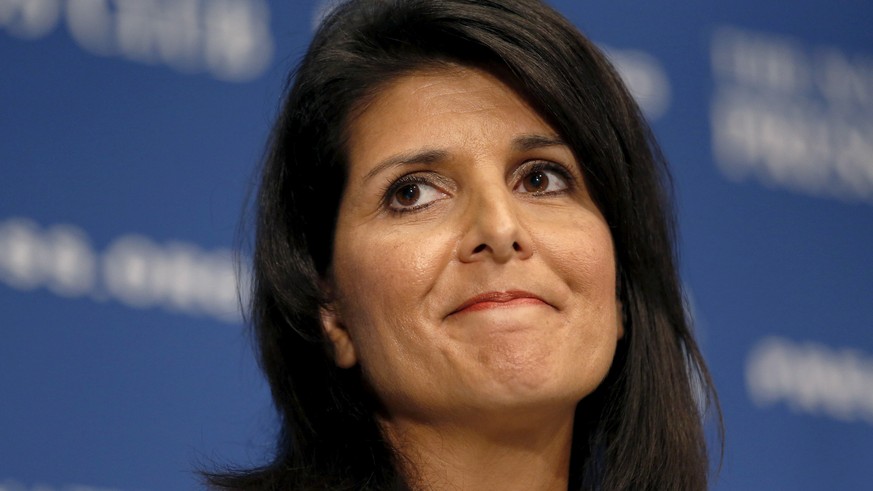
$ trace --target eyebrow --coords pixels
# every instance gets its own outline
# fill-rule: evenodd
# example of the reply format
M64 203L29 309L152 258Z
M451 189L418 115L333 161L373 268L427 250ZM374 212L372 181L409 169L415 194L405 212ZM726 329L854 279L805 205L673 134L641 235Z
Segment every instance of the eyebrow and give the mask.
M551 136L536 134L526 134L518 137L513 140L512 146L514 150L520 152L532 150L545 147L558 146L567 146L565 142L556 136Z
M401 165L419 164L430 165L436 164L447 159L449 155L448 149L424 149L394 155L383 160L363 176L363 180L367 181L387 169L393 167ZM560 146L566 146L565 142L556 136L533 134L525 134L517 137L511 142L512 149L517 152L523 152L545 147Z
M448 156L448 151L443 149L425 149L425 150L403 153L392 156L382 161L372 169L364 176L363 180L367 181L384 170L398 165L423 164L427 165L434 164L446 159Z

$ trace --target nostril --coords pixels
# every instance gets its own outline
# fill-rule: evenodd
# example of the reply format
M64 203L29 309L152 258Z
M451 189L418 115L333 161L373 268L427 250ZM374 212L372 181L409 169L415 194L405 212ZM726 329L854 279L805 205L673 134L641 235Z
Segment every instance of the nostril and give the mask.
M485 243L478 245L473 251L473 253L477 253L481 252L487 247Z
M519 243L517 242L513 242L513 250L517 252L521 250L521 247Z

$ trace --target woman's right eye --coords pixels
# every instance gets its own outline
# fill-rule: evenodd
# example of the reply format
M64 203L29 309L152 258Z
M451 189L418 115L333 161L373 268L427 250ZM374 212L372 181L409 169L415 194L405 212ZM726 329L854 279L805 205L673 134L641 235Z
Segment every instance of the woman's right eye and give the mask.
M447 196L444 192L425 182L416 181L412 182L401 183L393 188L389 197L388 207L393 211L403 212L418 209L426 206L435 201Z

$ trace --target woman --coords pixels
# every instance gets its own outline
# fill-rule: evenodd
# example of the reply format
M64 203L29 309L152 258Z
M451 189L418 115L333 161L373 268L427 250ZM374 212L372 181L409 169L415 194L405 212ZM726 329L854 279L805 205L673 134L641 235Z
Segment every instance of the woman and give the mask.
M258 199L253 318L262 362L281 420L274 461L260 469L209 476L214 487L233 489L705 489L709 464L701 420L713 389L688 325L676 276L671 215L663 184L667 171L638 109L604 56L561 16L536 0L379 0L344 3L324 20L298 70L273 132Z

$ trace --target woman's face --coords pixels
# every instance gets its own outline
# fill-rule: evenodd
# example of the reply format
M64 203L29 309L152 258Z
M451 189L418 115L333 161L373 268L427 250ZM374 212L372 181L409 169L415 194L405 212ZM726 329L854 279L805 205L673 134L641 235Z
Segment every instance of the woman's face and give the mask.
M464 66L409 73L393 81L349 124L348 182L340 205L331 274L332 308L323 312L323 325L334 345L337 364L345 368L359 363L367 380L382 403L387 419L444 420L516 409L571 409L603 380L611 364L616 344L622 333L615 284L615 264L609 228L587 192L578 161L551 127L501 80L485 71Z

